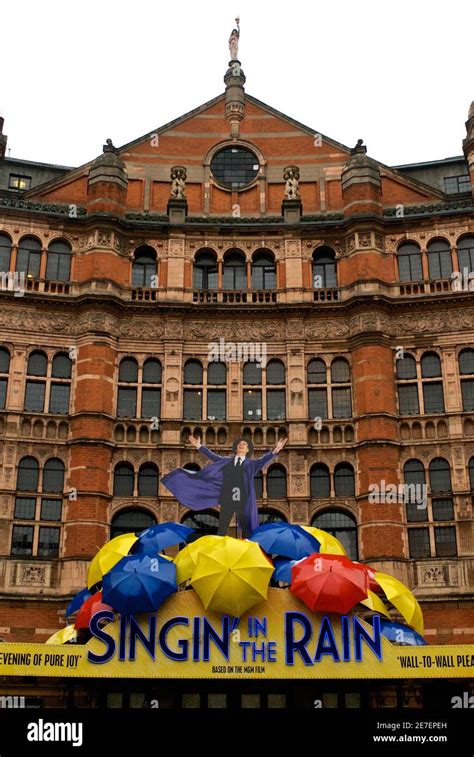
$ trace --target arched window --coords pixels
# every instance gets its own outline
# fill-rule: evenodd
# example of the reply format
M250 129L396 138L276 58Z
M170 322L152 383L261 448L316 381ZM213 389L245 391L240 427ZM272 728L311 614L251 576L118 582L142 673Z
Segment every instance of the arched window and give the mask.
M419 281L423 280L421 252L419 247L416 243L408 242L400 245L397 256L399 272L399 279L401 282L414 281Z
M64 353L58 353L53 357L52 368L52 377L56 378L67 379L71 379L72 366L72 362L68 355Z
M444 240L434 240L428 244L427 251L428 257L429 275L432 280L444 278L451 278L452 270L452 265L450 245Z
M247 289L245 257L240 251L230 251L224 256L223 269L223 290L236 290Z
M120 511L112 517L110 539L128 533L133 533L138 534L144 530L153 526L157 523L156 519L150 512L137 508Z
M10 269L11 255L12 243L10 237L4 233L0 233L0 271L7 273Z
M72 362L68 355L64 353L58 353L53 357L51 375L53 379L60 379L51 382L50 388L49 413L65 414L69 413L70 399L70 382L72 370Z
M285 468L281 465L275 464L268 469L267 476L267 495L269 499L285 498L287 495L287 480Z
M426 352L421 359L421 371L423 380L422 383L424 403L424 413L440 413L444 412L444 403L443 386L442 381L432 380L442 377L441 364L439 356L433 352Z
M399 411L401 415L412 415L419 414L420 410L419 405L418 386L416 382L417 377L415 360L410 354L404 354L403 357L396 359L396 370L398 382L397 386L399 403Z
M148 462L140 466L138 474L138 495L145 497L157 497L158 493L158 470L155 464Z
M335 494L336 497L350 497L355 496L355 490L354 471L352 466L347 463L339 463L335 468L334 474Z
M219 362L210 362L208 365L208 384L219 385L226 385L226 372L227 368L225 363Z
M334 251L330 248L325 246L317 249L313 254L313 286L315 289L328 288L333 288L337 286L336 263Z
M19 272L24 272L26 276L38 278L40 274L41 258L41 244L35 237L24 237L20 242L18 247L16 269Z
M357 524L354 518L346 512L332 509L316 514L311 521L311 526L321 529L336 537L343 545L350 559L354 560L358 560L358 549Z
M243 381L244 385L261 385L262 381L262 373L261 364L255 361L249 361L244 364L243 373Z
M119 367L119 381L117 405L117 417L126 417L137 418L137 401L138 379L138 363L134 358L126 357L121 360Z
M459 240L457 244L458 254L459 270L463 276L464 274L464 269L467 269L468 274L474 272L474 236L468 235Z
M17 481L17 490L21 491L36 492L38 488L39 472L39 464L35 458L28 456L21 459L18 466Z
M208 420L225 420L226 416L226 388L210 388L218 386L221 387L226 385L227 377L227 369L225 363L219 362L209 362L207 370L207 416Z
M162 367L160 361L154 358L150 358L145 361L143 368L143 383L148 384L160 384L161 382Z
M352 416L351 390L350 383L350 368L348 362L343 358L336 358L332 361L331 368L331 382L332 404L332 418L348 418Z
M328 468L326 465L318 463L312 466L310 472L310 491L311 497L330 497L330 473Z
M65 469L64 464L60 459L52 458L45 462L43 473L43 481L42 488L43 492L49 492L62 493L64 486L64 477Z
M184 366L184 401L183 416L185 420L202 420L203 414L203 367L200 361L195 359L189 359Z
M268 251L263 250L261 251L255 251L252 262L252 288L255 289L268 290L276 288L276 273L275 262L272 253Z
M10 362L10 355L9 351L5 348L0 348L0 410L5 408L6 404L7 391L8 385L8 381Z
M461 388L463 403L463 411L470 411L474 410L474 377L467 379L461 379ZM459 369L461 376L473 376L474 372L474 349L464 349L459 356Z
M24 408L25 411L36 412L44 412L45 397L46 381L32 380L28 377L46 377L47 373L47 357L42 351L35 351L30 354L28 361L27 368L28 378L26 382Z
M261 364L255 361L249 361L244 364L243 371L243 382L244 386L251 386L255 388L249 389L245 388L243 391L243 412L244 420L253 421L258 421L262 420L262 384L263 380Z
M285 384L285 368L283 363L279 360L274 359L268 362L266 370L266 376L267 384L276 384L278 385Z
M326 365L322 359L314 358L308 363L307 372L307 381L308 385L313 384L318 384L325 385L318 388L308 388L308 394L309 414L311 418L315 418L328 419L328 385Z
M114 496L133 496L134 490L134 471L133 466L129 463L124 462L116 464L114 471Z
M442 458L434 458L429 465L430 488L432 494L436 492L451 493L452 489L450 467L448 462Z
M415 459L411 459L406 462L403 469L404 478L404 482L406 486L405 499L407 518L407 522L423 522L428 520L428 516L426 504L426 476L425 469L421 461Z
M132 268L132 287L149 288L153 287L156 288L157 260L156 255L156 251L151 247L144 245L135 250Z
M281 513L277 510L270 508L260 508L258 512L259 521L259 525L263 525L269 523L288 523L287 519L284 514Z
M162 380L162 367L160 361L154 358L149 358L144 362L143 367L141 393L141 418L160 418L161 414L161 389L159 386Z
M194 262L193 275L193 285L195 289L210 290L215 290L218 286L218 270L216 254L208 250L197 251Z
M457 552L456 532L454 508L451 487L451 476L449 463L444 458L434 458L429 465L429 475L431 494L431 503L426 499L407 509L407 518L408 522L421 521L428 522L426 526L420 526L408 528L409 557L413 559L424 559L432 556L443 557L455 556ZM421 463L415 459L407 463L405 467L407 471L406 476L415 483L424 483L424 474ZM439 525L441 521L451 521L451 523ZM434 553L431 551L434 542Z
M283 363L279 360L274 359L268 362L266 368L266 384L274 387L279 385L279 388L266 389L266 397L267 411L266 416L268 420L283 420L286 416L286 402L285 379L285 368Z
M72 249L70 244L63 240L57 240L50 243L48 247L47 255L46 278L50 280L61 281L70 281L70 275Z
M216 534L219 526L219 516L215 511L208 509L209 510L197 511L188 511L181 521L182 524L190 528L195 529L195 532L188 538L187 543L190 543L196 540L202 536Z

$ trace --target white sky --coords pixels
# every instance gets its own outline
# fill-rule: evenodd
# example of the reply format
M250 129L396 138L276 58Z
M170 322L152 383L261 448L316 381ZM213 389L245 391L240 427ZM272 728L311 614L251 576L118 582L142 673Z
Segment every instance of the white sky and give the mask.
M361 136L367 145L369 155L389 165L440 159L461 154L469 105L474 96L472 33L474 16L472 0L399 0L390 3L383 0L285 0L234 0L234 5L221 0L133 0L25 0L2 6L0 109L12 157L76 166L98 156L107 136L119 147L198 106L224 91L223 77L229 60L228 39L236 15L240 15L241 31L239 55L247 79L245 91L319 132L352 147Z

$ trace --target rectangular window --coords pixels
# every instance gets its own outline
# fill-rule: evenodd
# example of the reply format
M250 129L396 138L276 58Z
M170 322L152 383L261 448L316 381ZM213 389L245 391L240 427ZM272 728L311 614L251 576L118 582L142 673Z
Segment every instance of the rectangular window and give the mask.
M427 507L419 507L417 506L425 503L419 502L418 503L412 502L407 502L406 507L407 521L411 523L418 522L426 522L428 519Z
M137 397L137 392L136 388L119 387L118 392L118 398L117 417L127 417L134 418L136 417Z
M32 555L33 541L33 532L34 530L32 526L22 526L16 525L13 526L12 541L11 554L17 556L28 556Z
M309 414L311 419L318 417L324 419L328 419L327 398L327 389L308 389L309 409Z
M153 417L160 418L161 410L161 389L143 389L142 391L142 409L141 414L142 418L149 418Z
M412 529L408 529L409 547L409 558L416 559L426 558L431 556L429 538L429 532L428 528L414 528Z
M243 415L245 420L261 420L262 416L262 395L260 390L246 390L243 397L244 401L244 411Z
M36 498L16 497L14 515L15 519L35 520Z
M6 405L6 399L8 380L6 379L0 379L0 409L4 409Z
M54 558L58 557L59 551L59 546L60 528L40 527L39 530L38 557L49 558Z
M419 408L418 389L417 384L405 384L398 386L399 404L399 411L401 415L412 415L419 414Z
M470 411L474 410L474 380L462 380L461 383L463 406L463 411Z
M444 184L445 192L449 194L454 193L468 192L471 188L470 178L469 175L460 175L458 176L444 177Z
M435 535L436 556L441 557L452 557L457 555L456 536L455 527L439 527L434 529Z
M42 498L41 502L41 506L40 519L43 521L61 521L62 501L57 499Z
M208 420L224 420L226 417L226 390L208 390L207 397L207 414Z
M285 407L285 390L267 390L267 420L283 420L286 414Z
M49 413L68 414L69 412L70 384L51 383L51 388L49 406Z
M24 407L25 411L34 412L44 412L45 386L45 382L27 381L26 384L25 403Z
M350 388L336 388L332 390L333 414L333 418L350 418L352 414L351 403L351 392Z
M24 191L30 189L31 185L31 177L22 175L10 174L9 179L9 189L22 190Z
M444 404L443 387L441 382L428 382L430 383L423 382L423 386L424 408L425 414L432 413L437 413L444 412Z
M437 521L448 520L454 520L454 514L453 501L449 498L444 499L433 499L432 504L433 516L433 520Z
M187 420L202 420L202 390L184 390L184 410L183 417Z

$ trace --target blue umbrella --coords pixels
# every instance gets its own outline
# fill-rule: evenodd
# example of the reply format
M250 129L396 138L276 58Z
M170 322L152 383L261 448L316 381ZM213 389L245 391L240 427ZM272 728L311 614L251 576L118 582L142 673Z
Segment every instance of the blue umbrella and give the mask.
M275 571L272 577L276 580L284 583L291 584L292 580L292 567L300 561L298 560L290 560L286 558L278 558L274 560Z
M132 546L131 554L141 554L156 555L168 547L176 545L187 541L194 530L178 523L170 522L166 522L151 527L145 530L138 535L138 541Z
M320 551L320 543L316 538L299 526L280 522L268 523L260 526L255 529L250 536L250 540L257 542L267 554L274 554L286 557L294 560L298 560Z
M78 611L86 599L92 596L92 595L88 588L84 588L77 593L73 598L68 606L66 610L66 616L70 616Z
M103 585L102 594L104 603L111 605L116 611L123 615L156 611L166 598L177 591L176 574L176 567L174 563L160 556L151 557L145 554L140 555L130 555L123 558L103 577Z
M421 635L413 629L401 623L381 619L381 633L386 639L395 644L410 646L418 646L427 645L427 643Z

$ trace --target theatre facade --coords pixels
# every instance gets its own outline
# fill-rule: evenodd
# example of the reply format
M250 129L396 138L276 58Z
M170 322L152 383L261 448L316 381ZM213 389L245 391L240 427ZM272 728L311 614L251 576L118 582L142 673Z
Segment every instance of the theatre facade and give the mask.
M158 479L178 466L198 471L206 461L186 440L192 433L220 455L228 454L239 434L252 441L258 457L288 436L284 450L255 482L261 523L276 520L319 527L337 536L352 558L399 578L413 590L423 610L426 640L432 645L474 645L474 299L474 103L470 107L460 156L391 168L370 156L362 140L350 148L247 94L243 66L233 57L224 76L225 91L208 102L118 148L108 138L99 157L75 169L9 158L0 120L0 639L20 646L41 643L65 624L65 610L72 596L84 586L89 561L110 537L166 521L184 522L200 534L216 532L219 511L189 512L174 499ZM214 679L205 683L143 680L141 688L133 678L55 683L54 678L17 679L18 691L34 699L40 687L44 701L152 707L156 698L173 706L243 706L241 682ZM422 695L436 697L436 685L397 680L391 671L384 686L326 678L322 684L247 680L246 699L268 707L327 700L350 707L379 700L421 706Z

